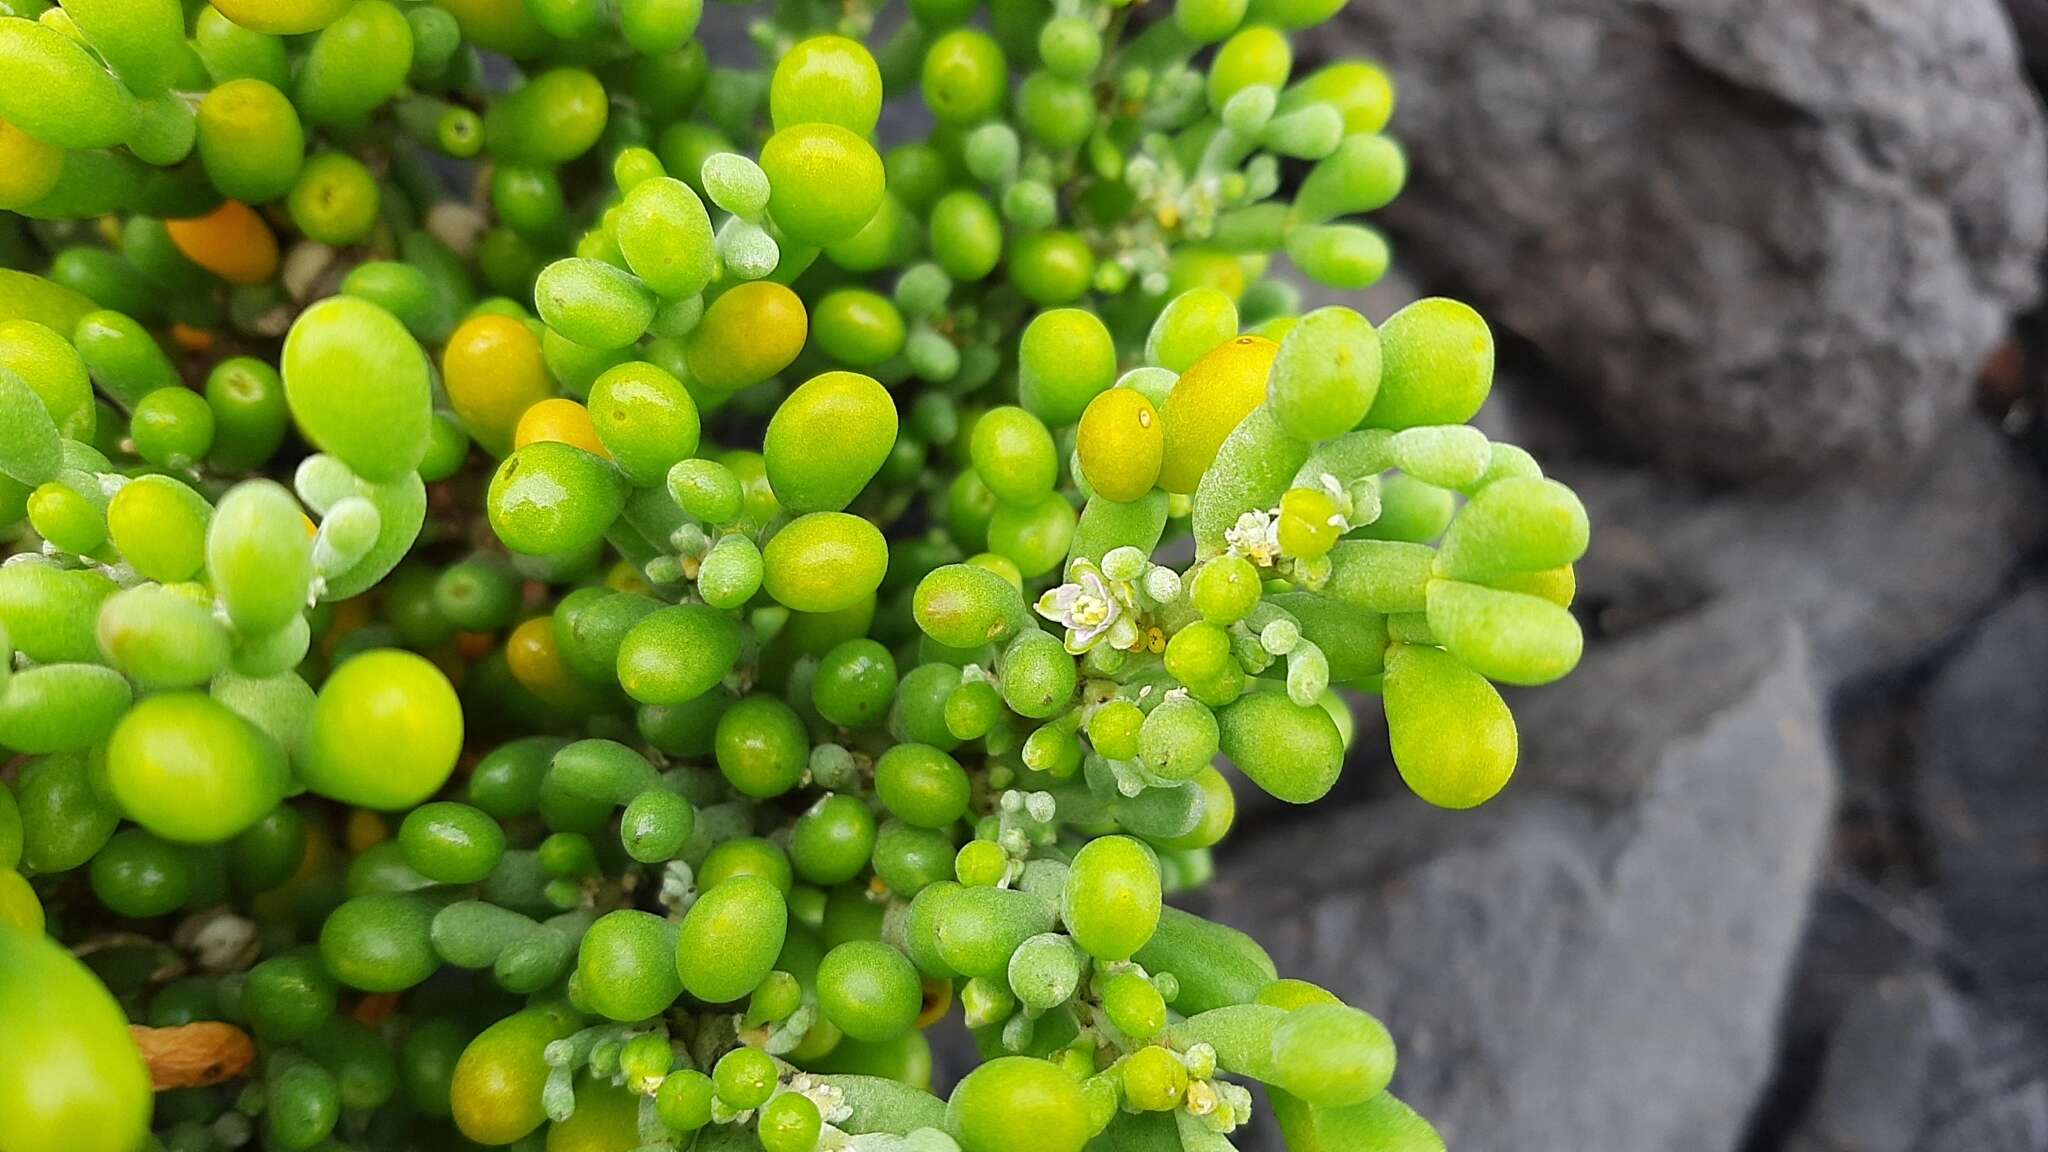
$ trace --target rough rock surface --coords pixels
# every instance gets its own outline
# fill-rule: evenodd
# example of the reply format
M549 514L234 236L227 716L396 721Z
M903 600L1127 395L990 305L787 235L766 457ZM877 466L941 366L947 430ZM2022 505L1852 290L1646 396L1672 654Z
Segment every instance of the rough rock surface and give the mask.
M1871 984L1851 1005L1829 1048L1819 1089L1803 1124L1786 1146L1788 1152L2035 1152L2048 1145L2048 1064L2030 1035L1968 1002L1931 969L1911 968Z
M1936 895L1963 958L1991 996L2048 1021L2048 830L2042 823L2048 808L2048 707L2044 707L2043 677L2048 673L2048 585L2035 584L1986 621L1971 642L1941 672L1929 689L1920 741L1924 758L1918 777L1921 816L1932 848Z
M1403 263L1438 276L1551 359L1633 453L1671 471L1722 479L1799 475L1872 463L1930 444L1969 400L1971 378L2014 314L2033 298L2048 215L2048 171L2040 106L2022 77L2011 26L1996 0L1435 0L1428 4L1358 0L1344 12L1330 49L1382 57L1403 86L1394 131L1411 145L1412 185L1384 215Z
M1221 867L1208 910L1265 941L1283 972L1322 983L1385 1016L1405 1059L1395 1084L1463 1152L1557 1148L1728 1152L1770 1063L1780 999L1827 825L1833 784L1822 705L1801 631L1781 615L1730 602L1595 649L1571 680L1518 699L1525 744L1520 778L1495 803L1470 813L1439 812L1405 796L1359 810L1318 813L1248 840Z

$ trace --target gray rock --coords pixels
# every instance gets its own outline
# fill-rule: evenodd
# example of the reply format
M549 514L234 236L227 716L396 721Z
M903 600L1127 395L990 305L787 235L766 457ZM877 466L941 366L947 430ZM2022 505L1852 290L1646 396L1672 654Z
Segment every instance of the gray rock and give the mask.
M1777 614L1730 602L1592 651L1573 679L1518 700L1525 751L1519 777L1502 797L1473 813L1438 812L1407 796L1345 813L1321 813L1256 838L1221 868L1208 911L1251 932L1270 948L1283 974L1314 980L1384 1016L1402 1049L1395 1085L1463 1152L1503 1149L1626 1149L1647 1152L1729 1152L1771 1063L1780 999L1828 822L1833 783L1820 695L1799 628Z
M1633 453L1673 472L1722 479L1804 475L1885 461L1929 444L1970 402L1970 380L2013 316L2037 294L2037 261L2048 233L2048 163L2040 107L2022 78L2011 27L1995 0L1360 0L1347 8L1327 48L1385 59L1402 87L1393 131L1411 145L1412 185L1382 216L1397 237L1399 261L1464 291L1492 319L1536 345Z
M1788 1152L2037 1152L2048 1145L2048 1065L2030 1035L1968 1002L1933 971L1915 967L1870 985L1851 1005L1831 1043L1818 1090L1803 1123L1786 1146Z
M1616 632L1712 596L1756 596L1780 605L1807 629L1822 678L1832 685L1918 661L1997 602L2022 558L2043 539L2048 505L2035 472L1983 421L1969 420L1947 432L1930 453L1895 472L1841 478L1789 496L1754 491L1705 500L1651 474L1544 457L1547 467L1585 499L1594 525L1591 550L1579 567L1581 608L1605 631Z
M2048 1021L2048 787L2048 708L2044 708L2044 677L2048 677L2048 585L2035 584L1996 613L1940 673L1929 690L1920 737L1924 760L1917 779L1922 823L1933 850L1937 897L1962 953L1988 991Z

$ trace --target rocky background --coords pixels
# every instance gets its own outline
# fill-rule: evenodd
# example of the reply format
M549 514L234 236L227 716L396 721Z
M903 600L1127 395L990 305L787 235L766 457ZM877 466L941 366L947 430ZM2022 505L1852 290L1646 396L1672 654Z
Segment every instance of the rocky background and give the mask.
M1383 60L1401 84L1395 130L1411 148L1412 185L1384 217L1403 273L1366 301L1374 319L1420 294L1468 298L1496 324L1504 359L1487 427L1529 446L1589 504L1596 541L1579 574L1588 656L1571 680L1515 698L1525 745L1518 780L1478 813L1437 813L1404 793L1368 720L1338 795L1312 809L1249 811L1204 908L1266 941L1284 972L1319 981L1384 1015L1403 1048L1396 1085L1461 1152L2015 1152L2048 1148L2048 582L2042 412L2048 320L2038 313L2048 237L2048 0L1352 0L1330 48Z

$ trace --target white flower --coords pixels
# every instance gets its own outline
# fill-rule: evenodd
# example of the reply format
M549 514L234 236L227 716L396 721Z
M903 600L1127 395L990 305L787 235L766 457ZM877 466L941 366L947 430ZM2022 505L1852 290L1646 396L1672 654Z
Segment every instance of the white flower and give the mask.
M1273 512L1255 509L1243 513L1225 535L1225 541L1230 551L1246 558L1261 567L1271 567L1279 557L1278 518Z
M1078 558L1067 570L1068 582L1047 591L1036 602L1035 609L1039 614L1066 627L1065 648L1071 655L1085 654L1110 633L1124 618L1127 598L1119 595L1115 586L1103 576L1094 563Z

